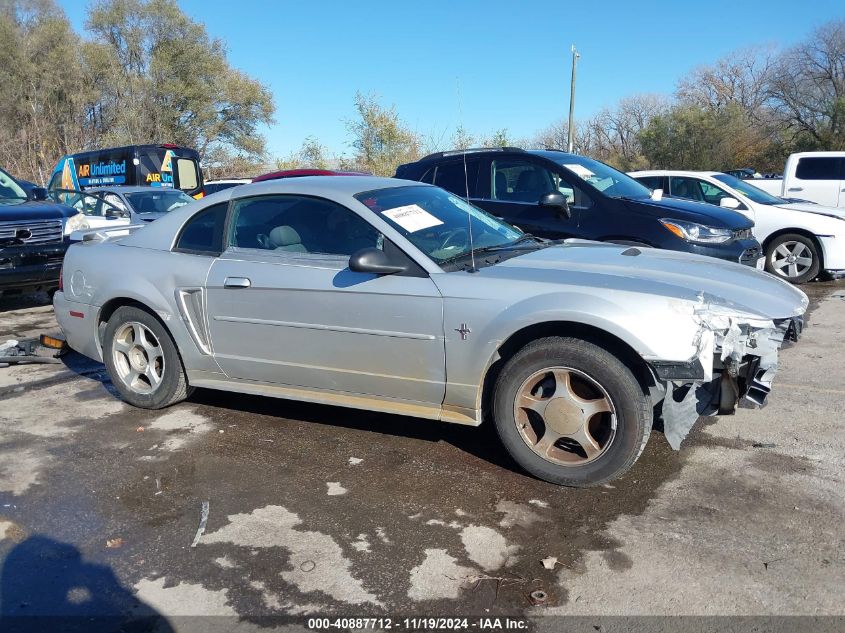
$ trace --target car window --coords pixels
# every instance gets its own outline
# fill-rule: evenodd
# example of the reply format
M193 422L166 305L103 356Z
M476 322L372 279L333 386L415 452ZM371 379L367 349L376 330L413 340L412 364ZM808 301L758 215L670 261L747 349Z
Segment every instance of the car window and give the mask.
M191 159L181 158L176 159L176 166L178 182L178 187L183 190L192 190L198 188L198 174L197 176L198 167L195 161Z
M109 192L103 196L103 200L108 203L121 210L126 211L126 206L122 199L116 194Z
M557 190L557 183L554 174L549 170L534 162L518 159L493 161L491 175L492 199L497 200L537 203L543 195Z
M455 161L438 165L435 171L433 184L463 197L475 197L476 193L476 184L479 168L479 161L476 159L471 160L469 158L466 162L466 171L463 160Z
M442 263L464 256L474 249L504 245L519 240L523 235L520 231L468 203L460 197L435 187L421 185L395 187L360 193L354 197L389 224L435 262Z
M176 244L176 250L194 253L212 255L219 255L222 250L222 239L228 203L220 203L206 208L190 218L183 227Z
M831 157L802 157L799 160L796 170L796 178L803 180L839 180L841 177L841 165L842 159Z
M657 189L663 189L663 176L639 176L634 178L639 182L653 191Z
M151 188L149 190L138 192L130 192L124 194L134 210L138 213L165 213L181 207L193 201L193 199L182 191L173 189Z
M700 186L700 182L697 178L673 176L670 179L670 196L696 201L705 202L704 196Z
M233 215L228 244L235 247L294 253L309 253L335 255L348 257L362 248L381 247L383 239L379 231L356 213L336 203L322 198L288 195L272 195L239 199L233 203Z
M698 181L705 201L711 204L718 205L723 198L733 197L731 195L720 188L712 184L702 180Z

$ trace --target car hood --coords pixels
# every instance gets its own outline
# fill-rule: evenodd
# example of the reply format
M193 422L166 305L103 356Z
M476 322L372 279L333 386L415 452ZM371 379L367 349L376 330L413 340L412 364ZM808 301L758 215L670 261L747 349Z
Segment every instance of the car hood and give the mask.
M841 209L833 207L828 207L810 203L787 203L779 205L775 205L779 208L787 209L793 211L808 213L845 220L845 209Z
M806 295L795 287L767 273L745 266L708 257L667 250L621 246L598 242L568 240L560 245L530 252L482 269L479 274L484 277L505 279L517 282L531 282L581 286L613 292L632 292L685 300L698 303L702 301L766 319L780 319L803 313L808 303Z
M626 206L639 212L648 214L658 218L669 218L688 221L715 227L736 230L750 228L754 225L747 217L735 211L708 204L671 198L664 198L658 201L647 198L625 199Z
M10 204L0 204L0 222L15 221L21 221L49 219L65 219L75 215L79 212L71 207L55 203L44 201L26 201L26 202Z

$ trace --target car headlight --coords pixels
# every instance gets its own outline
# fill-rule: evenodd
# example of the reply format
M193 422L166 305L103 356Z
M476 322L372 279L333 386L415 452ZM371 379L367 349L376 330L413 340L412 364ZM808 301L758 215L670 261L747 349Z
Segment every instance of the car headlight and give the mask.
M665 228L680 238L692 243L713 244L723 243L732 239L733 235L731 229L712 227L696 223L672 219L661 219L660 222Z
M68 219L65 224L64 234L69 235L75 231L89 228L86 217L83 213L80 212Z

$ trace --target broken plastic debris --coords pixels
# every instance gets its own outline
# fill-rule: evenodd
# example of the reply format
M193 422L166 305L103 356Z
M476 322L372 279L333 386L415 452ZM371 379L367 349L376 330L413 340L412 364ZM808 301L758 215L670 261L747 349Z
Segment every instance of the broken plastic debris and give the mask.
M553 570L558 563L557 557L548 557L541 560L544 568L548 570Z
M355 465L360 464L363 460L363 459L355 457L349 457L348 463L351 465Z
M142 426L138 426L140 427L137 427L136 432L144 432L145 430L146 429Z
M209 502L205 500L202 504L201 513L201 517L199 526L192 543L191 544L191 548L196 547L202 535L205 531L208 518L209 510Z
M106 540L106 547L110 549L121 548L124 543L123 538L118 537L111 539Z

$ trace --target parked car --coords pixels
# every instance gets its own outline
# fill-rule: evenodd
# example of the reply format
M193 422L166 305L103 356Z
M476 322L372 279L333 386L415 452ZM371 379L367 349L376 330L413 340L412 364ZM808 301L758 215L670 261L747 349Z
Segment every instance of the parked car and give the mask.
M845 211L834 208L827 208L811 203L791 203L762 191L747 180L741 180L729 175L716 172L700 172L656 170L635 172L629 174L647 187L663 189L663 195L702 202L736 210L748 216L754 223L754 234L761 243L765 254L765 269L793 283L803 283L816 278L822 270L835 275L845 273Z
M753 185L773 195L791 200L798 200L810 202L829 207L845 207L845 151L823 151L795 153L788 157L782 178L759 178L748 181Z
M204 191L206 195L209 195L228 188L252 182L251 179L232 178L234 179L226 179L208 180L204 182Z
M46 201L46 189L34 186L28 194L7 171L0 169L0 294L16 291L54 290L58 285L62 261L68 244L65 238L66 233L85 226L84 217L72 208Z
M106 187L89 189L82 195L83 205L90 228L108 227L117 224L136 224L155 221L167 213L193 202L193 198L180 190L143 187L130 187Z
M558 243L530 236L440 188L411 181L370 177L306 177L266 181L229 189L175 211L127 237L87 240L70 248L65 260L63 289L54 298L55 313L71 348L104 363L119 395L134 406L156 409L184 400L196 386L385 412L476 426L489 414L504 445L521 467L550 482L579 486L605 482L625 472L642 453L658 405L669 444L677 448L701 411L731 413L738 401L762 404L771 386L781 343L799 336L807 296L782 280L747 267L690 254L581 241Z
M261 175L253 179L252 182L260 182L268 180L313 176L357 176L372 175L365 172L344 171L321 169L293 169L291 170L280 170Z
M143 186L180 189L196 199L204 196L202 175L198 153L192 149L170 144L157 145L137 145L88 151L62 157L54 168L48 187L52 198L61 201L56 190L84 190L95 187L108 186Z
M395 177L432 183L467 199L475 205L534 235L552 239L578 238L652 247L706 255L751 266L763 266L761 248L752 235L752 222L735 212L677 200L661 200L652 197L652 192L625 174L591 158L550 150L522 150L515 147L437 153L398 168Z

